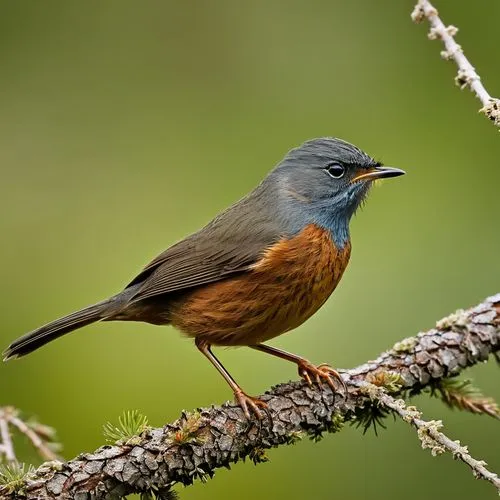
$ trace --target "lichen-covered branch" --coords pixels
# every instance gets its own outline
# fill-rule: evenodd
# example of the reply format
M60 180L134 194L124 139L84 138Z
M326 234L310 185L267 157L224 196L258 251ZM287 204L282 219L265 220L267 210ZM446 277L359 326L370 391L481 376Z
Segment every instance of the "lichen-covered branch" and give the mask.
M346 397L335 396L328 387L311 388L304 382L289 382L274 387L262 397L269 405L263 420L246 420L240 408L231 403L202 409L190 414L184 413L176 422L154 429L147 429L140 435L114 445L104 446L91 453L85 453L66 463L54 462L46 463L33 473L27 475L21 487L4 495L0 498L53 499L85 499L118 498L131 493L153 491L163 499L174 483L190 484L195 480L213 476L215 470L247 457L255 461L265 460L265 449L296 442L304 433L316 438L325 432L333 432L340 429L344 421L355 418L359 411L373 404L367 392L359 389L363 382L377 383L396 393L408 390L417 391L446 377L452 376L500 351L500 293L471 309L457 312L438 322L435 328L399 342L376 359L354 369L343 371L342 375L348 387Z
M460 441L454 441L441 432L442 425L442 421L426 421L422 420L420 412L413 406L407 406L403 399L397 400L383 390L379 390L376 399L385 406L389 408L406 422L414 426L417 430L418 435L423 449L430 449L433 456L441 454L446 451L452 454L453 457L462 461L470 467L475 477L488 481L496 487L500 495L500 479L497 474L490 471L486 468L486 462L473 458L469 452L467 446L461 444Z
M464 54L460 45L455 41L454 36L458 33L458 28L452 25L446 26L439 17L437 9L427 0L419 0L412 13L411 17L416 22L420 22L424 19L427 19L431 27L428 37L432 40L439 39L444 43L445 50L441 52L441 56L445 59L450 59L454 60L458 68L458 72L454 82L462 89L468 87L476 96L481 101L483 106L480 111L484 113L497 127L500 127L500 99L492 97L487 91L483 85L479 76L472 65Z

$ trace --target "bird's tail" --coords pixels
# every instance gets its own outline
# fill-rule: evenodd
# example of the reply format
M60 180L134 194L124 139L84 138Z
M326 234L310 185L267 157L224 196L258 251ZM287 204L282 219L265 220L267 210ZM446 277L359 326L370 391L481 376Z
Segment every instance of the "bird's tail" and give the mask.
M17 339L4 351L3 356L4 361L17 358L25 355L39 348L49 342L72 331L87 325L104 319L110 316L110 309L115 309L110 305L114 302L114 298L112 298L90 306L47 324Z

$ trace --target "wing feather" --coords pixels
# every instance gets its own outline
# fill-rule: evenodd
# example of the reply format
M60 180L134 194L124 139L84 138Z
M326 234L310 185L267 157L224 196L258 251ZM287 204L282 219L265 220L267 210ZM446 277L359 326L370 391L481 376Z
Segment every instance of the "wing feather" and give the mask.
M274 218L263 210L256 210L255 204L249 204L247 198L227 210L202 229L169 248L147 265L143 270L127 287L138 285L137 290L131 298L132 303L156 296L184 290L223 279L231 275L249 270L252 265L256 263L267 249L282 238L283 234L279 230ZM235 212L236 207L240 208Z

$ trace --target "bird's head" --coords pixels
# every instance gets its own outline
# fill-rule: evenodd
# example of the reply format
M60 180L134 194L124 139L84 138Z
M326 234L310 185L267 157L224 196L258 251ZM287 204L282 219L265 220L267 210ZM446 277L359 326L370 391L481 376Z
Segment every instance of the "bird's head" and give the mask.
M347 226L349 220L365 198L371 186L376 179L394 177L404 174L403 170L384 166L350 143L334 138L321 138L307 141L300 146L290 151L275 169L272 174L279 186L281 194L285 197L290 213L300 218L311 219L331 230L334 236L339 227Z

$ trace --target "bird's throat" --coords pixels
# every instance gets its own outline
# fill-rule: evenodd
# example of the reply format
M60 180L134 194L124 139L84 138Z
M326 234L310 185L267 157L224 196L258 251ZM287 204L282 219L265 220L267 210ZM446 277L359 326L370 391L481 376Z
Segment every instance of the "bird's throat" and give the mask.
M336 247L339 251L343 250L350 242L349 222L350 218L345 214L331 214L326 213L316 221L318 225L328 231Z

